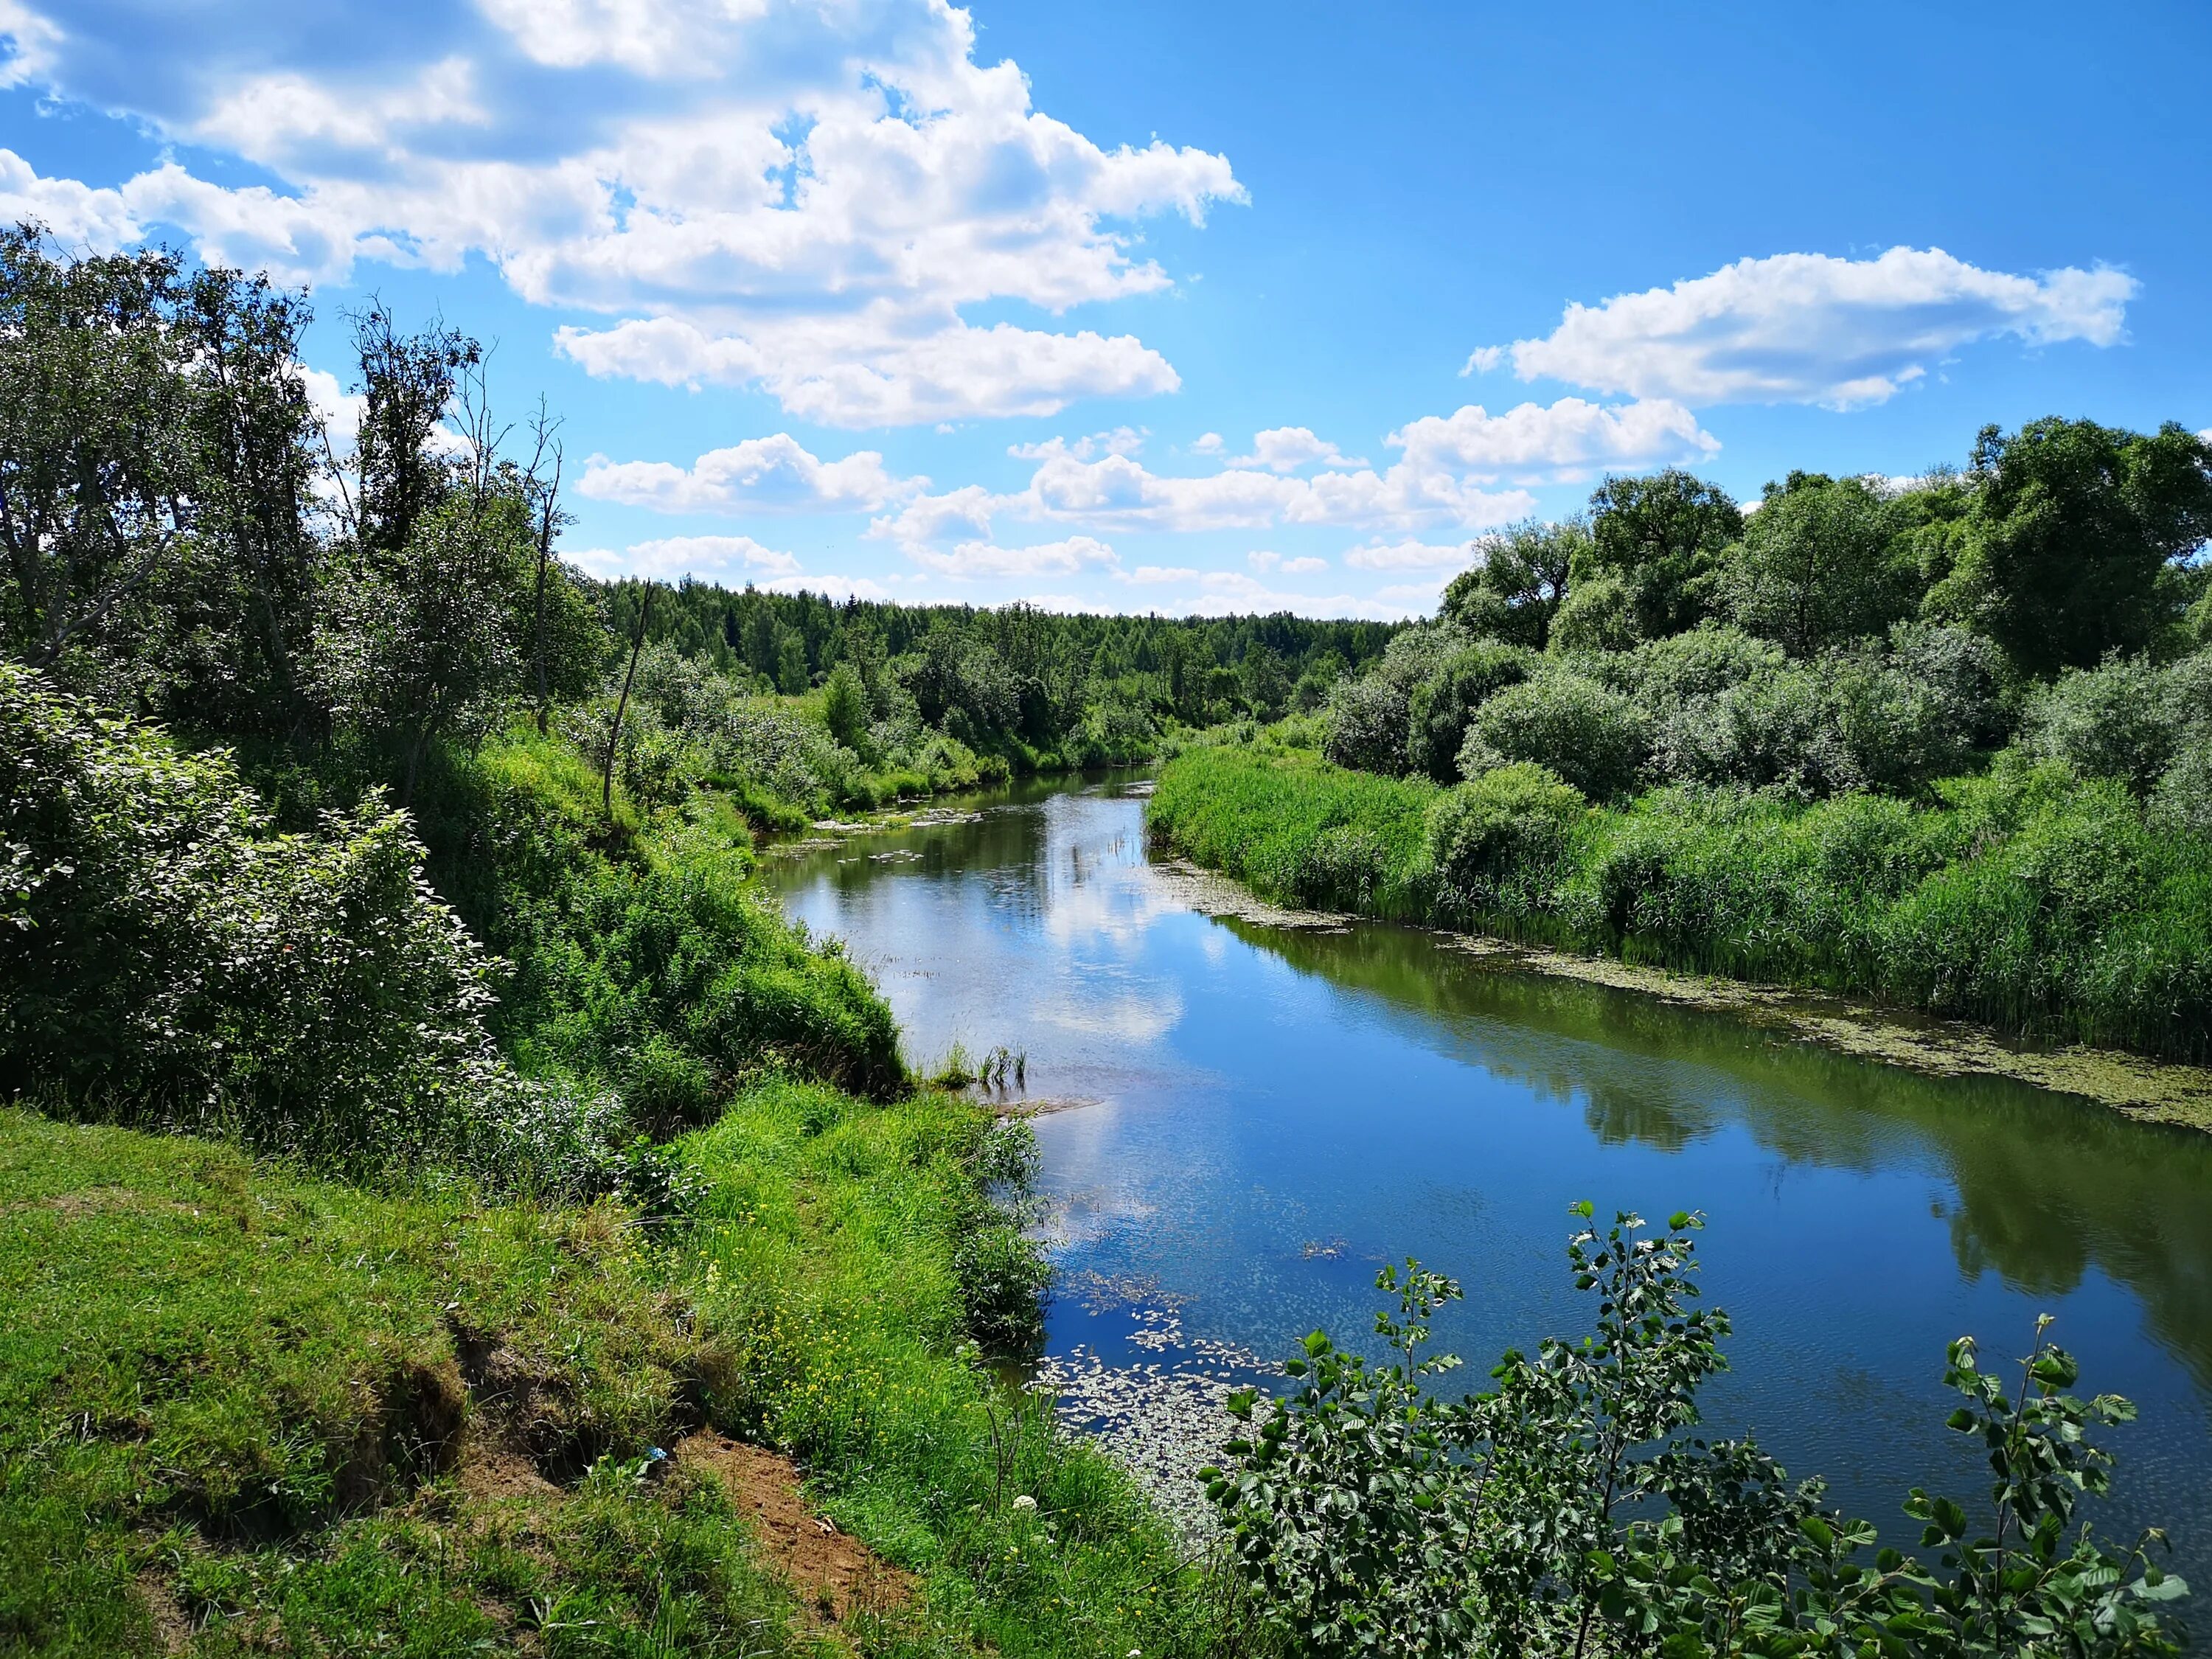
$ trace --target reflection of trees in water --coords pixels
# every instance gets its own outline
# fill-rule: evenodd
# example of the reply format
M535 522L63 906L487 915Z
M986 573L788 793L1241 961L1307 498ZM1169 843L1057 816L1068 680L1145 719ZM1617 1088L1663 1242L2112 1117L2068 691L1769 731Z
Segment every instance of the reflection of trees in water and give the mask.
M936 803L931 811L981 814L973 819L858 836L782 858L769 877L774 885L787 890L824 881L842 897L860 894L890 872L903 871L937 882L980 880L1021 925L1040 921L1067 887L1087 885L1118 860L1128 835L1141 833L1133 802L1114 800L1112 826L1094 820L1103 802L1068 792L1064 781L1030 781L989 795Z
M2026 1293L2063 1294L2095 1267L2139 1297L2155 1338L2184 1361L2199 1386L2212 1387L2212 1136L2130 1121L2111 1111L2002 1078L1932 1078L1778 1036L1723 1013L1680 1006L1634 993L1511 969L1451 950L1413 930L1364 925L1342 934L1275 929L1226 921L1240 939L1331 983L1379 998L1408 1038L1582 1109L1593 1134L1676 1152L1727 1121L1741 1122L1761 1146L1791 1163L1872 1173L1916 1147L1940 1160L1958 1194L1948 1220L1954 1255L1963 1273L1992 1271Z

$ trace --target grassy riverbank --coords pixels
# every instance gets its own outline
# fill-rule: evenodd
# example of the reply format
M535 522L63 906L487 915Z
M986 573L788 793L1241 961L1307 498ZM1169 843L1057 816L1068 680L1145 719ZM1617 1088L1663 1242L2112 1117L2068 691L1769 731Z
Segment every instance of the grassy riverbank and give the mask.
M460 1198L371 1194L281 1171L209 1141L0 1116L0 1279L12 1316L0 1351L0 1632L9 1650L55 1654L470 1652L761 1654L809 1651L828 1620L773 1565L767 1542L708 1460L647 1461L702 1431L783 1449L806 1471L808 1498L906 1575L842 1621L842 1638L873 1652L1200 1652L1199 1613L1164 1531L1098 1455L1052 1438L1035 1406L1018 1409L966 1352L957 1235L978 1211L979 1115L945 1096L874 1108L814 1085L768 1085L681 1148L696 1214L674 1231L647 1232L624 1206L484 1206Z
M1023 1141L965 1100L915 1085L886 1005L838 951L795 930L756 887L743 819L715 793L603 817L590 765L567 741L526 730L431 757L410 815L349 799L338 769L254 773L290 795L281 833L240 768L10 672L0 677L0 718L19 765L0 830L18 871L0 938L0 1059L15 1102L0 1122L0 1650L36 1653L715 1655L811 1653L1197 1654L1210 1650L1208 1586L1178 1565L1176 1540L1104 1458L1053 1435L1045 1403L1007 1394L979 1346L1035 1319L1036 1258L990 1194L1024 1173Z
M1829 989L2041 1038L2117 1046L2178 1060L2212 1054L2212 845L2200 836L2154 831L2123 788L2026 766L1938 785L1926 803L1853 794L1815 802L1679 789L1653 791L1617 807L1594 806L1529 778L1443 788L1424 778L1390 778L1331 766L1311 750L1264 740L1192 750L1164 768L1149 812L1151 832L1166 845L1280 902L1490 933L1522 941L1728 977Z

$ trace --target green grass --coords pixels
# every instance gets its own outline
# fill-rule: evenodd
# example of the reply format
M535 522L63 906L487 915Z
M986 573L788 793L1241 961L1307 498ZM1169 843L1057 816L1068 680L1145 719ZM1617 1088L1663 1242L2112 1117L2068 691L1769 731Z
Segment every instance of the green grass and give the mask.
M752 884L751 838L741 812L719 795L642 821L625 802L611 826L601 816L597 776L573 747L522 728L471 757L449 757L426 783L418 810L434 882L480 939L514 966L492 1024L502 1047L527 1073L564 1073L618 1088L642 1123L664 1130L708 1118L724 1097L764 1066L800 1071L878 1098L901 1091L908 1081L889 1005L840 953L807 939Z
M1344 771L1298 750L1221 746L1190 750L1164 768L1149 811L1150 832L1164 844L1283 902L1480 930L1516 939L1692 971L1860 994L1935 1016L1967 1018L2039 1039L2107 1044L2178 1060L2212 1060L2212 842L2153 829L2119 787L2013 764L1940 786L1932 803L1851 794L1810 804L1763 794L1658 790L1619 809L1590 808L1553 866L1459 887L1432 863L1424 826L1439 792L1428 781Z
M605 1582L558 1543L537 1559L477 1532L453 1474L471 1444L507 1443L569 1477L639 1447L683 1416L726 1357L683 1317L638 1236L611 1209L561 1212L404 1200L272 1173L220 1144L49 1121L13 1110L0 1115L0 1649L61 1654L160 1652L146 1589L200 1624L200 1651L233 1651L254 1630L283 1630L295 1651L365 1651L372 1627L402 1636L401 1651L447 1653L530 1619L532 1602ZM595 1492L588 1504L612 1523L659 1528L659 1516L621 1520L621 1494ZM655 1595L685 1602L714 1590L708 1579L677 1574ZM480 1386L487 1354L508 1385L495 1400Z
M681 1148L702 1188L696 1219L657 1243L612 1206L564 1210L373 1194L288 1174L213 1143L0 1114L0 1650L79 1655L156 1653L186 1632L194 1653L235 1653L270 1641L301 1654L506 1652L523 1638L545 1654L769 1654L811 1650L791 1598L750 1553L745 1524L706 1476L641 1480L638 1458L699 1424L787 1447L808 1470L814 1500L923 1583L908 1617L844 1632L871 1653L1196 1654L1209 1650L1209 1613L1166 1533L1101 1456L1054 1437L1035 1407L1012 1403L964 1341L957 1237L985 1212L978 1169L988 1123L964 1101L935 1094L878 1107L813 1085L763 1086ZM528 1461L554 1487L532 1498L498 1494L471 1477L492 1455Z
M1187 857L1242 879L1263 896L1283 902L1346 910L1395 920L1421 920L1430 906L1424 848L1426 815L1438 789L1425 779L1395 779L1334 767L1303 750L1260 751L1226 744L1188 749L1163 769L1147 812L1151 830Z

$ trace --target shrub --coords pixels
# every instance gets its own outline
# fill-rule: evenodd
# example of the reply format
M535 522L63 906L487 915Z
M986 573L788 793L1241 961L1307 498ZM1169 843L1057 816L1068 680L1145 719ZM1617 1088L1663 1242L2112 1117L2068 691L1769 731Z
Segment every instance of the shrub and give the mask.
M2184 734L2183 711L2170 696L2166 672L2140 659L2115 659L2094 671L2070 671L2041 690L2029 704L2024 744L2033 754L2064 762L2086 777L2118 780L2139 794L2147 793L2173 758Z
M1656 735L1655 769L1669 780L1716 786L1728 785L1755 789L1782 783L1808 793L1825 793L1837 764L1820 679L1810 668L1764 668L1714 696L1689 699L1666 716Z
M1428 813L1427 848L1447 901L1472 914L1491 908L1510 888L1522 896L1524 908L1540 906L1541 891L1556 878L1573 826L1588 808L1584 797L1555 774L1540 766L1521 762L1488 772L1440 795Z
M486 1032L495 966L428 884L410 821L373 794L351 813L325 813L312 833L276 836L227 757L180 755L158 732L103 715L25 669L0 662L0 748L9 758L0 787L0 863L11 872L0 915L0 1085L62 1090L83 1109L241 1133L252 1141L356 1168L410 1162L449 1138L461 1116L500 1110L513 1085Z
M1556 653L1622 652L1632 647L1639 640L1632 594L1626 582L1615 574L1592 574L1575 582L1553 618L1549 633L1549 649Z
M1641 775L1651 744L1651 720L1638 703L1578 673L1556 669L1503 690L1482 705L1472 720L1458 760L1463 775L1469 777L1518 761L1544 766L1592 799L1607 799L1632 789Z
M1467 648L1446 661L1437 673L1415 685L1409 696L1407 758L1410 769L1447 784L1458 779L1457 756L1474 711L1498 691L1528 678L1534 653L1515 647L1486 643Z
M1592 672L1603 676L1613 689L1637 696L1654 709L1674 707L1696 697L1717 696L1760 672L1782 667L1784 659L1781 647L1731 626L1709 624L1658 640L1645 641L1630 652L1599 659Z
M1752 1441L1710 1441L1698 1435L1699 1389L1723 1368L1728 1316L1698 1301L1693 1215L1676 1213L1661 1237L1626 1212L1603 1234L1586 1224L1568 1243L1575 1287L1595 1300L1592 1333L1503 1356L1491 1392L1454 1401L1438 1386L1458 1357L1424 1355L1435 1310L1461 1297L1457 1284L1410 1261L1375 1281L1400 1304L1374 1326L1391 1358L1376 1364L1315 1332L1285 1366L1289 1389L1264 1405L1247 1389L1230 1406L1254 1430L1227 1443L1226 1467L1203 1471L1261 1617L1297 1651L1328 1658L1400 1653L1650 1654L1883 1652L1945 1659L2059 1650L2087 1659L2180 1652L2163 1607L2186 1592L2149 1559L2154 1533L2116 1550L2075 1521L2082 1498L2106 1491L2112 1459L2088 1435L2135 1415L2121 1397L2076 1398L2077 1364L2038 1328L2017 1386L1982 1371L1972 1338L1949 1346L1944 1382L1963 1401L1947 1423L1987 1453L1995 1527L1977 1538L1960 1503L1916 1489L1904 1506L1944 1553L1931 1567L1888 1548L1868 1564L1875 1529L1825 1508L1822 1482L1796 1483Z
M1348 769L1395 776L1405 771L1410 715L1408 695L1400 685L1376 674L1360 678L1340 680L1330 690L1325 707L1328 727L1323 752L1332 763Z
M2149 804L2153 821L2169 833L2188 834L2212 840L2212 747L2198 742L2189 746L2160 780Z

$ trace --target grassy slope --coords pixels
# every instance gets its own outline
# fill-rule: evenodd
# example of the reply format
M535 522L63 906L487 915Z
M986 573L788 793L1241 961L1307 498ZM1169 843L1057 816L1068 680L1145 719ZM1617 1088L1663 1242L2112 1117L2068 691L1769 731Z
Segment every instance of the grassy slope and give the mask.
M1657 792L1620 810L1593 809L1576 828L1561 862L1481 892L1454 891L1437 878L1423 832L1436 785L1342 771L1304 751L1225 746L1190 750L1164 769L1149 811L1151 831L1165 843L1279 901L1451 926L1693 971L1836 989L2045 1037L2117 1045L2174 1059L2212 1058L2212 844L2154 832L2122 791L2039 772L1954 781L1934 805L1852 795L1816 804Z
M571 746L519 728L473 757L449 759L416 805L434 883L480 939L517 967L495 1024L502 1044L527 1071L556 1067L613 1083L648 1114L675 1121L702 1115L764 1063L793 1066L879 1098L904 1087L896 1022L867 980L835 951L805 939L748 883L753 863L745 820L722 797L703 795L689 813L645 823L619 799L614 826L601 819L598 776Z
M522 1643L549 1653L804 1651L805 1627L746 1549L744 1526L712 1482L683 1474L645 1484L630 1461L702 1423L796 1451L835 1516L924 1579L921 1610L898 1627L856 1632L872 1651L965 1651L979 1638L1007 1655L1200 1651L1197 1617L1167 1539L1103 1462L1009 1407L960 1347L951 1234L975 1200L969 1156L981 1131L973 1108L941 1096L875 1108L814 1085L769 1085L686 1146L705 1188L698 1221L659 1248L611 1206L570 1212L375 1195L280 1173L210 1143L0 1115L0 1291L11 1312L0 1341L0 1649L94 1655L160 1652L189 1629L192 1651L222 1654L268 1640L295 1652L447 1654ZM518 1499L483 1471L525 1457L560 1491Z
M677 1146L690 1196L658 1231L623 1208L499 1202L428 1172L416 1191L363 1191L200 1140L57 1122L0 1106L0 1650L103 1655L230 1651L723 1655L812 1651L819 1637L748 1547L746 1523L705 1475L640 1479L645 1454L699 1426L784 1447L808 1470L812 1498L921 1580L918 1607L896 1620L838 1632L835 1647L884 1653L1170 1654L1207 1651L1207 1613L1167 1533L1101 1457L1056 1441L1036 1405L1006 1396L967 1343L956 1246L987 1222L984 1114L952 1097L912 1093L887 1006L834 949L805 939L752 886L744 826L725 802L643 823L619 801L614 826L600 822L596 780L566 746L518 732L440 769L417 804L438 886L516 967L497 1022L501 1045L524 1066L614 1086L665 1131L705 1124Z

